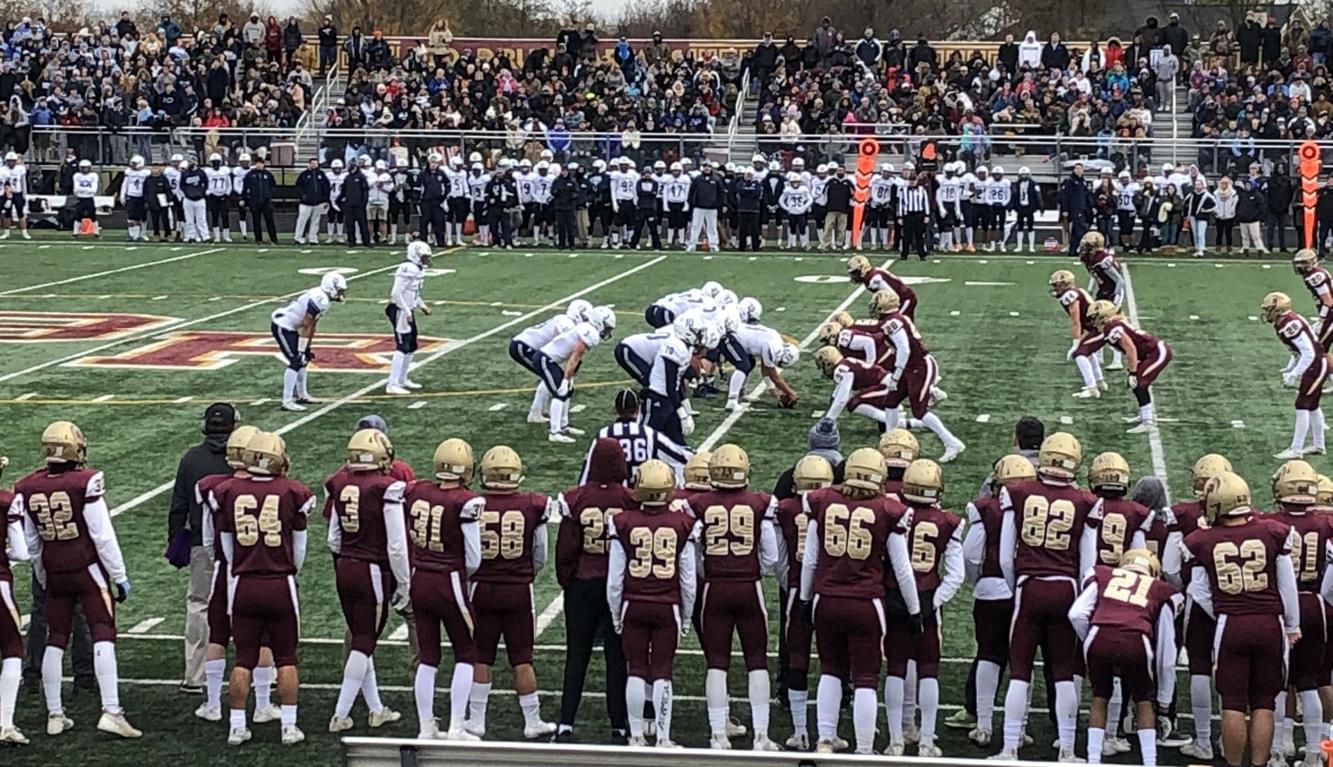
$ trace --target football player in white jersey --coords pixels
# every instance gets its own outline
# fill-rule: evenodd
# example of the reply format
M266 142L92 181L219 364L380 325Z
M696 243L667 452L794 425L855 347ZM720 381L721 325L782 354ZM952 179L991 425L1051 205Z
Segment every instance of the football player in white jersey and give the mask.
M666 231L666 243L668 247L677 240L684 247L690 218L688 201L691 184L690 176L685 173L683 162L673 162L670 167L670 174L664 177L662 184L662 198L665 204L667 224Z
M991 209L991 219L994 229L999 235L998 241L988 244L988 250L998 249L1001 253L1005 252L1007 239L1012 229L1012 223L1007 220L1010 206L1012 188L1010 180L1005 178L1003 168L997 165L992 168L990 181L986 189L986 197Z
M86 219L92 222L94 235L100 237L100 226L96 219L96 211L95 198L100 186L99 175L93 171L90 160L81 160L78 165L78 170L73 176L73 193L75 205L75 214L73 224L73 233L76 237L80 234L80 223Z
M176 241L181 241L184 231L184 209L183 198L180 187L180 181L182 173L181 166L183 159L182 154L173 154L162 172L167 181L170 191L170 197L169 201L172 207L172 220Z
M674 323L671 333L659 345L655 356L651 361L645 403L645 419L649 426L688 452L687 438L694 430L693 416L685 398L685 376L695 362L701 360L708 350L717 346L721 336L715 325L683 316Z
M251 169L251 156L247 153L242 153L238 159L238 166L231 168L232 184L231 198L237 208L238 214L237 218L239 233L241 241L245 241L248 236L247 210L243 194L244 182Z
M957 173L961 162L950 162L943 165L944 174L937 180L939 185L936 193L937 213L936 219L939 236L939 246L941 250L957 252L960 248L962 215L960 204L962 193L962 182Z
M667 294L645 309L645 319L650 327L661 328L669 325L678 317L693 309L701 307L711 310L714 304L713 298L697 288L680 292Z
M125 170L120 194L121 202L125 206L127 223L127 240L132 241L143 241L143 227L146 217L146 207L144 195L144 184L151 172L144 167L144 157L135 154L130 160L129 166Z
M613 355L620 367L630 375L641 388L648 388L652 367L662 345L675 337L672 326L666 326L653 331L635 334L628 336L618 343L613 351Z
M512 338L509 347L509 354L512 359L534 375L543 378L536 359L537 352L558 336L575 327L576 323L588 321L594 308L591 303L583 299L573 300L563 314L558 314L536 325L528 327ZM544 383L539 380L527 419L529 423L546 423L548 419L546 413L552 397Z
M633 161L622 156L617 161L613 169L608 173L611 189L611 202L616 225L611 232L612 247L619 249L622 243L627 244L635 222L637 213L637 183L640 175L634 169Z
M5 154L4 164L0 169L0 182L7 192L3 200L4 210L0 213L7 221L4 229L0 231L0 239L8 239L13 223L17 220L22 237L26 240L32 239L28 229L26 196L28 183L26 166L16 152L11 151Z
M426 270L431 264L432 255L430 247L425 241L416 240L408 244L405 261L396 270L388 304L385 311L393 329L395 348L385 392L391 395L404 395L422 387L408 378L413 355L418 347L418 334L415 316L416 310L429 317L432 309L422 300L421 292Z
M490 234L487 213L487 188L491 180L491 174L485 172L484 165L479 161L471 164L467 182L475 227L474 246L482 246L491 244Z
M881 165L879 175L870 178L869 193L869 205L866 210L865 234L869 235L869 247L873 249L877 246L887 249L889 245L890 226L894 218L894 207L893 202L897 187L892 164L886 163ZM857 250L862 250L862 243L858 241Z
M339 159L333 159L330 164L330 168L326 173L330 187L326 225L327 231L327 243L340 242L345 242L344 215L338 203L343 185L347 178L343 161Z
M1136 213L1135 199L1141 188L1140 184L1135 181L1128 170L1122 170L1113 184L1116 198L1117 221L1117 234L1123 251L1128 251L1132 246L1132 238Z
M317 322L330 307L332 302L344 301L348 282L342 274L330 271L323 276L319 287L313 288L297 297L284 307L274 311L271 317L271 331L287 364L283 379L282 410L304 411L304 405L313 402L307 387L307 365L315 359L311 346Z
M584 431L568 427L569 400L572 394L572 380L586 353L602 341L610 338L616 325L615 313L608 307L595 307L588 314L588 319L557 335L535 352L532 360L550 399L550 414L548 440L555 443L569 444L575 442L574 436L581 436Z
M214 153L209 156L209 165L204 170L208 182L206 200L208 223L212 230L212 239L214 243L232 241L230 235L230 201L233 189L233 185L231 169L225 165L220 154Z
M777 392L782 405L789 408L796 404L797 395L782 375L781 369L794 365L800 355L796 344L787 343L777 331L760 323L763 308L756 298L748 297L738 302L740 325L723 340L725 357L735 366L729 381L728 399L725 408L729 411L739 408L746 381L757 361L764 377L768 379Z

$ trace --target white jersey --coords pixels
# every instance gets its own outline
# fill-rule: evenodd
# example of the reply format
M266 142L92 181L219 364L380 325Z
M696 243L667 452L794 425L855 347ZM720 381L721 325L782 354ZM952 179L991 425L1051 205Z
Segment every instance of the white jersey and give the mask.
M691 180L683 173L680 177L669 176L662 182L661 191L662 199L668 204L687 204L691 185Z
M533 349L540 349L561 334L574 328L576 323L573 319L564 314L557 314L537 325L528 327L513 338L514 341L524 344Z
M207 179L207 197L224 197L231 194L233 187L231 169L225 165L220 168L206 167L204 171Z
M73 193L76 198L85 199L92 199L96 194L99 187L99 178L97 174L92 172L81 173L75 173L72 180L73 184Z
M424 305L420 295L425 276L425 269L420 265L406 260L396 269L390 296L390 301L401 310L410 312Z
M984 189L986 204L996 207L1008 207L1010 201L1012 189L1010 182L1006 179L1001 179L991 178L986 183Z
M317 319L327 311L331 304L331 299L324 291L317 287L311 289L291 301L288 305L273 312L271 316L272 322L279 327L291 331L297 331L305 322L309 316Z
M813 206L823 206L827 204L827 188L828 178L816 176L810 180L809 186L813 200Z
M243 192L244 185L244 181L251 169L244 166L237 166L232 169L232 192L239 195Z
M518 195L518 200L521 205L527 205L533 201L534 197L536 173L532 172L523 173L517 172L513 174L516 186Z
M690 290L666 295L653 303L670 311L674 316L679 317L692 309L705 308L711 313L714 307L714 301L695 288Z
M378 172L366 172L369 189L367 200L367 205L378 205L387 206L389 199L389 195L395 188L392 174L388 171Z
M128 168L124 172L124 177L121 190L122 201L129 198L143 198L145 181L150 176L150 171L143 168L138 169Z
M637 172L632 170L626 172L614 171L608 172L611 188L611 194L613 201L634 201L637 197L636 187L639 176Z
M453 170L449 168L445 168L445 174L449 184L447 194L448 198L462 198L468 195L467 173L460 170Z
M963 191L963 183L961 179L956 177L944 177L939 180L939 186L936 192L937 202L942 205L953 205L957 203L962 199Z
M469 175L467 180L470 199L474 202L486 202L486 191L491 178L490 174L483 173L479 175Z
M764 325L756 323L741 324L733 335L743 351L748 355L759 359L765 367L778 367L774 360L776 354L784 344L782 337L777 331Z
M600 334L592 324L585 322L579 322L573 327L561 333L540 348L541 352L556 363L564 363L573 355L580 342L587 350L599 345L601 338Z
M330 184L330 201L336 201L340 196L342 187L347 179L347 174L344 172L338 172L331 170L324 172Z
M875 208L881 208L889 206L897 187L894 178L886 178L881 175L876 175L870 181L870 196L871 206Z
M549 203L551 198L550 189L555 177L548 172L545 176L539 173L534 175L533 182L533 201L538 204L544 205Z
M668 338L664 339L652 361L652 366L649 378L649 390L663 397L670 397L679 391L681 380L689 365L692 355L691 351L684 341L671 334Z
M666 341L676 337L674 333L666 329L660 329L653 332L635 334L625 337L622 342L628 349L640 359L650 363L656 358L659 350Z
M168 185L171 192L174 197L179 200L181 198L180 185L181 172L177 167L168 166L163 171L163 175L167 180Z
M798 215L808 212L814 201L809 189L803 186L794 187L788 186L783 191L779 199L779 205L785 212L791 215Z
M1116 180L1113 185L1117 202L1117 210L1133 212L1135 209L1135 197L1140 190L1140 186L1135 180L1123 184Z
M0 184L8 183L13 193L17 195L26 195L27 191L27 166L20 163L12 167L6 166L0 166Z

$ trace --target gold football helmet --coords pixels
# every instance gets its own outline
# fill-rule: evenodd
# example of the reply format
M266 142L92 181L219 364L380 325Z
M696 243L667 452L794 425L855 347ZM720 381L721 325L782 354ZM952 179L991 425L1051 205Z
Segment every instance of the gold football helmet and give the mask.
M1080 442L1073 436L1065 432L1056 432L1046 437L1039 448L1037 472L1046 476L1063 480L1073 480L1083 458Z
M854 322L854 319L851 314L845 311L838 311L829 316L829 321L833 322L844 328L851 326Z
M745 451L737 445L728 443L714 450L708 462L709 480L712 487L728 489L743 488L747 486L750 473L750 462Z
M793 471L793 481L795 488L799 493L829 486L833 481L833 471L831 465L825 458L814 455L806 455L798 461Z
M862 496L876 495L882 493L887 471L887 467L883 456L876 448L860 448L850 454L844 464L844 484L847 488L856 490Z
M1101 329L1110 321L1119 315L1119 311L1111 301L1103 300L1096 300L1089 306L1088 313L1089 319L1092 325L1097 329Z
M708 451L701 451L696 453L687 463L684 469L684 480L686 489L704 490L709 489L710 485L709 467L712 454Z
M1291 310L1292 302L1289 294L1278 291L1268 293L1261 301L1261 315L1264 321L1269 324L1275 323L1279 317Z
M1218 473L1208 480L1204 490L1203 505L1206 519L1211 523L1223 517L1247 514L1252 510L1252 502L1250 490L1245 480L1238 475L1228 471Z
M815 354L814 358L816 366L825 377L831 378L835 369L842 360L843 356L837 348L832 346L822 346Z
M878 291L873 295L870 304L870 314L877 317L894 313L898 311L901 305L900 299L896 292L888 288Z
M1095 490L1105 490L1122 493L1128 490L1130 482L1130 467L1126 460L1117 452L1104 452L1094 457L1088 472L1089 486Z
M1119 568L1138 573L1155 579L1160 577L1161 567L1157 556L1145 548L1138 548L1124 551L1120 559Z
M240 425L233 429L228 438L225 450L226 460L229 466L234 469L244 469L246 465L245 451L250 439L260 430L250 425Z
M356 472L369 472L374 471L387 472L393 461L392 447L386 435L375 429L361 429L352 435L347 445L347 465L349 470Z
M1099 231L1090 231L1083 235L1080 241L1079 248L1080 253L1084 253L1093 252L1101 250L1105 247L1105 238Z
M838 338L844 327L838 323L830 321L819 326L816 336L818 341L823 345L836 346Z
M1333 506L1333 480L1322 474L1318 476L1318 487L1316 495L1316 503L1320 506Z
M483 456L480 466L481 484L483 488L490 490L513 490L518 487L523 477L523 466L521 458L516 451L504 444L490 448Z
M46 463L72 463L80 466L86 462L87 440L77 425L68 421L56 421L46 427L41 436L41 448Z
M1202 498L1205 487L1209 479L1223 472L1232 472L1232 466L1228 459L1219 454L1211 453L1198 458L1191 469L1191 475L1193 488L1197 497Z
M992 475L995 487L995 492L998 493L999 487L1006 486L1012 483L1036 478L1036 471L1030 460L1019 454L1009 454L997 460L993 467Z
M1281 465L1272 477L1272 487L1274 499L1279 503L1297 505L1310 505L1316 503L1318 491L1318 474L1308 462L1297 459L1288 461Z
M439 444L433 454L433 465L435 477L440 480L459 482L464 485L469 483L473 474L475 462L473 450L467 442L457 438L452 438L444 441Z
M902 480L902 496L907 500L925 504L936 504L940 502L944 487L941 467L934 461L927 459L917 459L907 467Z
M640 465L633 481L632 491L636 499L644 506L664 506L670 502L675 488L675 475L669 466L660 460L652 459Z
M855 255L848 259L846 263L846 267L849 275L858 276L862 276L873 267L868 258L862 255Z
M897 428L888 431L881 435L878 444L878 449L884 457L888 468L906 468L916 459L920 452L918 439L904 428Z
M257 431L247 444L245 452L246 458L246 468L251 474L270 476L280 476L286 473L290 466L284 439L275 433Z
M1057 270L1050 275L1048 282L1052 295L1058 295L1065 291L1071 289L1075 286L1075 276L1070 270Z
M1292 261L1293 268L1297 273L1302 274L1312 271L1318 265L1318 257L1315 251L1311 249L1301 249L1296 252Z

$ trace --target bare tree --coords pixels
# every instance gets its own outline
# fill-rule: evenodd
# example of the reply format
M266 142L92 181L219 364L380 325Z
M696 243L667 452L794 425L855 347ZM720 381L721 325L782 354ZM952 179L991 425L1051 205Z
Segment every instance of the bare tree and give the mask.
M181 27L182 32L190 34L200 30L211 30L221 13L227 13L234 24L241 24L253 12L258 13L263 20L272 13L270 5L266 2L247 2L243 0L142 0L138 13L150 21L149 28L154 27L163 16L168 16Z

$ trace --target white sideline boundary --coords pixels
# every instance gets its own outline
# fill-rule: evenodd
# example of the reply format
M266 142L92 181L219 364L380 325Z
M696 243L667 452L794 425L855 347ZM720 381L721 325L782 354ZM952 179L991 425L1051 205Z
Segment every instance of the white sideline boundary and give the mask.
M1154 474L1162 483L1168 505L1171 501L1165 456L1160 429L1155 421L1147 431L1150 456ZM1121 265L1125 285L1124 302L1128 318L1135 327L1139 327L1139 317L1129 263Z
M414 362L411 369L415 370L431 363L448 354L471 345L567 303L664 261L666 256L661 256L622 271L615 275L551 302L539 308L495 326L488 330L465 339L448 342L439 349L422 359ZM377 377L375 381L362 387L294 420L275 430L280 437L306 424L314 421L385 385L388 379ZM111 509L112 517L137 507L174 488L174 480L166 482ZM397 269L397 264L387 268Z
M127 266L29 286L16 288L0 292L0 296L5 296L97 278L151 267L164 264L186 260L215 253L221 252L223 248L213 248L162 259L134 264Z

